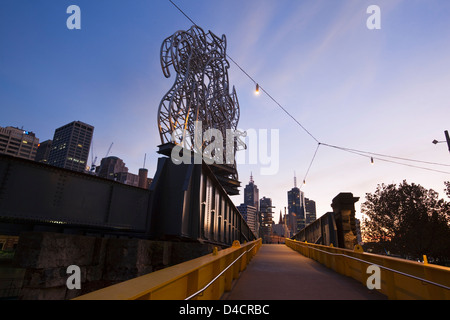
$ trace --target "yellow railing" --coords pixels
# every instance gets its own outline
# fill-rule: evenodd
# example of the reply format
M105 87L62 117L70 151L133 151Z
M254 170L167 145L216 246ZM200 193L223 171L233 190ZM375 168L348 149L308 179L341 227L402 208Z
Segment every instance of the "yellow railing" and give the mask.
M307 257L311 258L341 274L351 277L359 281L365 285L372 280L375 273L372 269L367 267L374 265L378 267L380 271L380 286L378 291L385 295L390 299L405 300L409 299L430 300L450 300L450 268L431 264L425 264L408 260L373 254L363 252L361 246L355 246L355 250L337 248L330 246L316 245L289 239L286 239L286 245L296 251Z
M219 251L215 251L211 254L170 267L108 287L99 290L76 298L74 300L190 300L219 300L224 292L231 290L232 281L239 277L239 273L243 271L252 258L258 251L262 244L261 239L241 245L237 240L233 243L232 247Z

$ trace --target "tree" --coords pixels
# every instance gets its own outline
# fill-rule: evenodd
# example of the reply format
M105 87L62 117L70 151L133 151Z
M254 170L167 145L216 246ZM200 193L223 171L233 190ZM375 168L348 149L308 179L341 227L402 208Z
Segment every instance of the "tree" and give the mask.
M448 198L449 197L450 199L450 182L448 181L443 183L447 186L446 187L445 192Z
M433 259L441 261L450 259L450 204L439 198L438 193L432 189L428 190L421 186L404 182L397 187L395 184L379 185L374 194L366 193L366 200L362 205L362 212L365 216L362 225L364 240L371 243L373 248L380 250L389 251L394 254L419 260L424 254ZM450 182L447 186L449 192Z

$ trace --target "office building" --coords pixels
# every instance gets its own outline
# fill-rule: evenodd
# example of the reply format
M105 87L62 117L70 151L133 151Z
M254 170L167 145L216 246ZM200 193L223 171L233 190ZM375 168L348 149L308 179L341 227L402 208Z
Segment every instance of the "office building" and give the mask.
M305 198L305 202L306 220L306 225L308 225L316 220L316 205L315 201L311 200L312 199Z
M236 208L238 209L238 210L246 221L249 227L252 231L256 237L259 237L259 221L258 217L257 210L254 206L246 205L247 204L242 204Z
M273 220L273 215L272 208L274 208L272 205L272 200L273 199L264 197L260 199L260 211L262 220L261 227L261 236L264 243L271 243L272 230Z
M123 160L119 158L114 156L110 156L102 159L100 165L96 167L96 175L100 177L115 181L132 186L141 188L148 189L148 185L147 170L141 168L138 175L128 172L129 170L126 166Z
M36 154L38 148L39 140L33 132L27 131L17 128L8 126L7 128L0 127L0 154L5 154L13 156L30 160L35 160Z
M88 124L78 121L74 121L55 130L54 136L48 162L51 165L80 172L84 172L86 169L87 162L93 135L94 127Z
M101 165L96 167L96 170L97 176L108 179L112 180L116 180L116 174L119 173L124 172L128 173L128 169L125 164L123 160L119 158L114 156L110 156L102 159L100 164Z
M52 140L47 140L43 142L42 142L38 145L35 161L44 163L48 163L48 161L52 145Z

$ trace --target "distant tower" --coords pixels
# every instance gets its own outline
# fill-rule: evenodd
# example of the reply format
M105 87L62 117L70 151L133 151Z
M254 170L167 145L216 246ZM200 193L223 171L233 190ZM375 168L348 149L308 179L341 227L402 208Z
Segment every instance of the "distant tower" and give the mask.
M297 180L295 170L294 173L294 187L297 188Z
M253 176L251 173L249 184L245 187L244 192L244 204L252 206L256 208L258 213L260 211L259 200L259 191L256 185L254 183Z
M304 198L304 194L297 186L297 179L294 173L294 188L287 192L288 200L288 226L292 233L295 234L299 231L305 227L305 213Z
M145 153L143 168L139 169L139 187L144 189L148 189L148 171L145 167L146 158L146 154Z

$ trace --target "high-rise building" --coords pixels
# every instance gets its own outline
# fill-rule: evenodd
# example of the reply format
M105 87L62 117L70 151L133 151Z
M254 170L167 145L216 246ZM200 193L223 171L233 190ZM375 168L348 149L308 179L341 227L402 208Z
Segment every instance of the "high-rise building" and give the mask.
M294 188L287 192L288 200L288 226L292 233L295 234L301 230L305 227L305 214L304 197L304 193L297 187L296 178L294 176Z
M261 229L261 236L263 240L263 242L268 243L270 243L272 234L273 216L272 208L274 208L272 205L272 200L273 199L264 197L260 199L260 210L262 218Z
M255 235L257 237L259 237L259 224L257 210L254 206L246 205L247 204L242 204L236 208L238 209L238 210L246 221L249 227Z
M260 211L259 202L259 191L257 187L254 183L253 177L251 174L249 184L245 187L244 192L244 204L255 207L258 213Z
M47 140L43 142L41 142L38 146L37 152L36 154L35 161L44 163L48 163L48 161L52 145L52 140Z
M316 220L316 205L315 201L311 200L312 199L305 198L305 202L306 220L306 225L308 225Z
M117 157L113 156L109 156L101 160L100 166L96 166L96 172L97 176L132 186L141 188L148 189L148 183L147 172L142 172L141 168L138 175L129 172L123 160Z
M87 162L93 135L94 127L88 124L78 121L74 121L55 130L54 136L48 162L51 165L76 171L80 172L84 172L86 169Z
M98 176L104 178L112 180L116 180L116 174L119 173L124 172L128 173L128 169L125 164L123 160L119 158L114 156L110 156L102 159L101 162L100 166L96 167L96 172Z
M39 140L33 132L27 131L17 128L8 126L7 128L0 127L0 153L31 160L35 160L36 154L38 148Z

